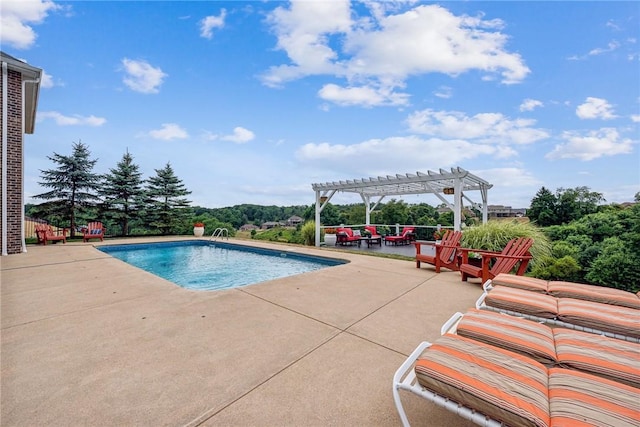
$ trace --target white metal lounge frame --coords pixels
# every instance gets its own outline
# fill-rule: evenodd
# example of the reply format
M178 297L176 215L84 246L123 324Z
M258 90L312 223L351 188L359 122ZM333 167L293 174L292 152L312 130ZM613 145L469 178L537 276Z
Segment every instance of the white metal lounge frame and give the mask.
M366 224L370 224L370 214L386 196L433 193L454 212L454 230L460 231L462 219L462 199L466 199L471 205L481 210L483 223L487 223L488 215L487 195L492 184L457 166L449 172L441 169L437 173L430 170L425 173L420 172L373 178L367 178L335 182L317 183L311 184L315 194L315 246L320 246L320 214L332 197L338 192L359 193L365 205ZM480 191L482 203L477 203L470 199L466 193L470 191ZM445 198L443 194L448 194L453 189L453 204ZM378 199L372 202L373 197Z
M415 394L429 401L481 426L490 427L500 427L504 424L490 418L483 414L460 404L448 398L433 392L421 386L417 380L414 368L415 363L424 351L431 346L431 343L425 341L418 346L398 369L395 374L393 380L393 394L395 405L404 427L409 427L410 425L400 398L399 390L404 390Z
M545 318L524 313L516 312L509 310L488 306L485 301L489 291L486 288L483 293L477 300L475 305L477 309L494 311L528 319L534 321L563 327L576 330L614 338L636 343L640 343L640 339L628 336L600 330L562 321L556 318Z

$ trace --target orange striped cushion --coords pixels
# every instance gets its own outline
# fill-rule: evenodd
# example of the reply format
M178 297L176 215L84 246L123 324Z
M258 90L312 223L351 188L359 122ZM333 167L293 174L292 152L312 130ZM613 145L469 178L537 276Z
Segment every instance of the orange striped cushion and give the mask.
M547 282L548 281L536 278L514 275L515 274L500 273L490 282L494 285L501 285L535 292L546 293L547 291Z
M560 298L558 301L558 319L565 322L602 331L640 339L640 311L635 309L568 298Z
M552 426L597 426L628 427L640 425L640 389L632 387L582 372L559 368L551 368L549 372L549 390L551 422Z
M510 426L549 426L548 399L548 372L544 366L524 356L455 335L448 334L438 339L422 356L416 363L415 370L418 382L426 388Z
M504 314L483 310L472 309L465 313L457 328L457 334L469 338L502 348L526 355L545 365L554 365L556 361L556 354L552 330L548 326L528 320Z
M556 298L548 295L502 286L495 286L488 294L485 300L485 304L490 307L531 315L543 318L554 319L557 315L558 311Z
M618 339L605 337L594 334L562 328L553 329L558 362L560 366L580 370L621 382L640 388L640 344L633 343Z
M612 288L577 283L558 281L551 281L548 285L548 293L559 298L572 298L598 302L606 304L617 305L631 308L640 309L640 298L636 295L630 292Z

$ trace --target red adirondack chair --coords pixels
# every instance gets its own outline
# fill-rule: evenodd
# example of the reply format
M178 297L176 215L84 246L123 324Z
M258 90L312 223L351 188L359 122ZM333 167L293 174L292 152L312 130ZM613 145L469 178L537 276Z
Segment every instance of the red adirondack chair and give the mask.
M87 228L83 230L83 241L86 242L90 239L96 238L103 242L104 237L104 225L100 222L91 222L87 224Z
M470 277L475 278L481 278L483 283L501 273L509 273L518 265L515 275L523 275L532 257L529 250L533 243L533 239L523 237L510 240L501 253L467 248L458 248L461 257L459 268L464 282ZM475 266L469 263L468 252L473 252L477 253L482 257L481 262L481 266Z
M457 250L460 246L460 241L462 236L462 232L458 231L447 230L444 235L440 243L428 242L415 242L416 250L416 268L420 268L420 263L424 262L435 266L435 272L439 273L441 267L456 271L458 270L458 255ZM421 245L430 246L434 246L435 250L435 255L432 256L421 252Z
M50 241L54 242L59 240L63 242L63 244L66 243L66 235L67 229L62 229L57 232L54 231L51 225L47 224L35 224L35 230L39 245L40 244L46 245Z

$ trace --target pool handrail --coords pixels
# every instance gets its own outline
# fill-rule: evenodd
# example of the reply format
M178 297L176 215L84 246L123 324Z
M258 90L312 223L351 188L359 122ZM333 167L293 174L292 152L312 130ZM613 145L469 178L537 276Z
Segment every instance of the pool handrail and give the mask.
M212 235L209 240L214 240L218 237L223 239L226 235L227 240L229 239L228 230L227 228L223 228L219 227L214 230L214 231Z

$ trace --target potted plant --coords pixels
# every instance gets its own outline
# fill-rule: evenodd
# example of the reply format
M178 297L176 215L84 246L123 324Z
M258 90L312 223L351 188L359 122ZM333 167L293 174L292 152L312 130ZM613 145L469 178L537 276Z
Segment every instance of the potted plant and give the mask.
M202 237L204 234L205 227L204 223L200 222L196 222L195 221L193 230L194 236L198 237Z
M442 240L443 237L447 230L445 229L438 229L434 231L433 236L434 240L437 242L441 240Z
M470 251L472 252L468 252L468 260L469 264L480 267L481 265L482 267L482 257L478 252L474 252Z

